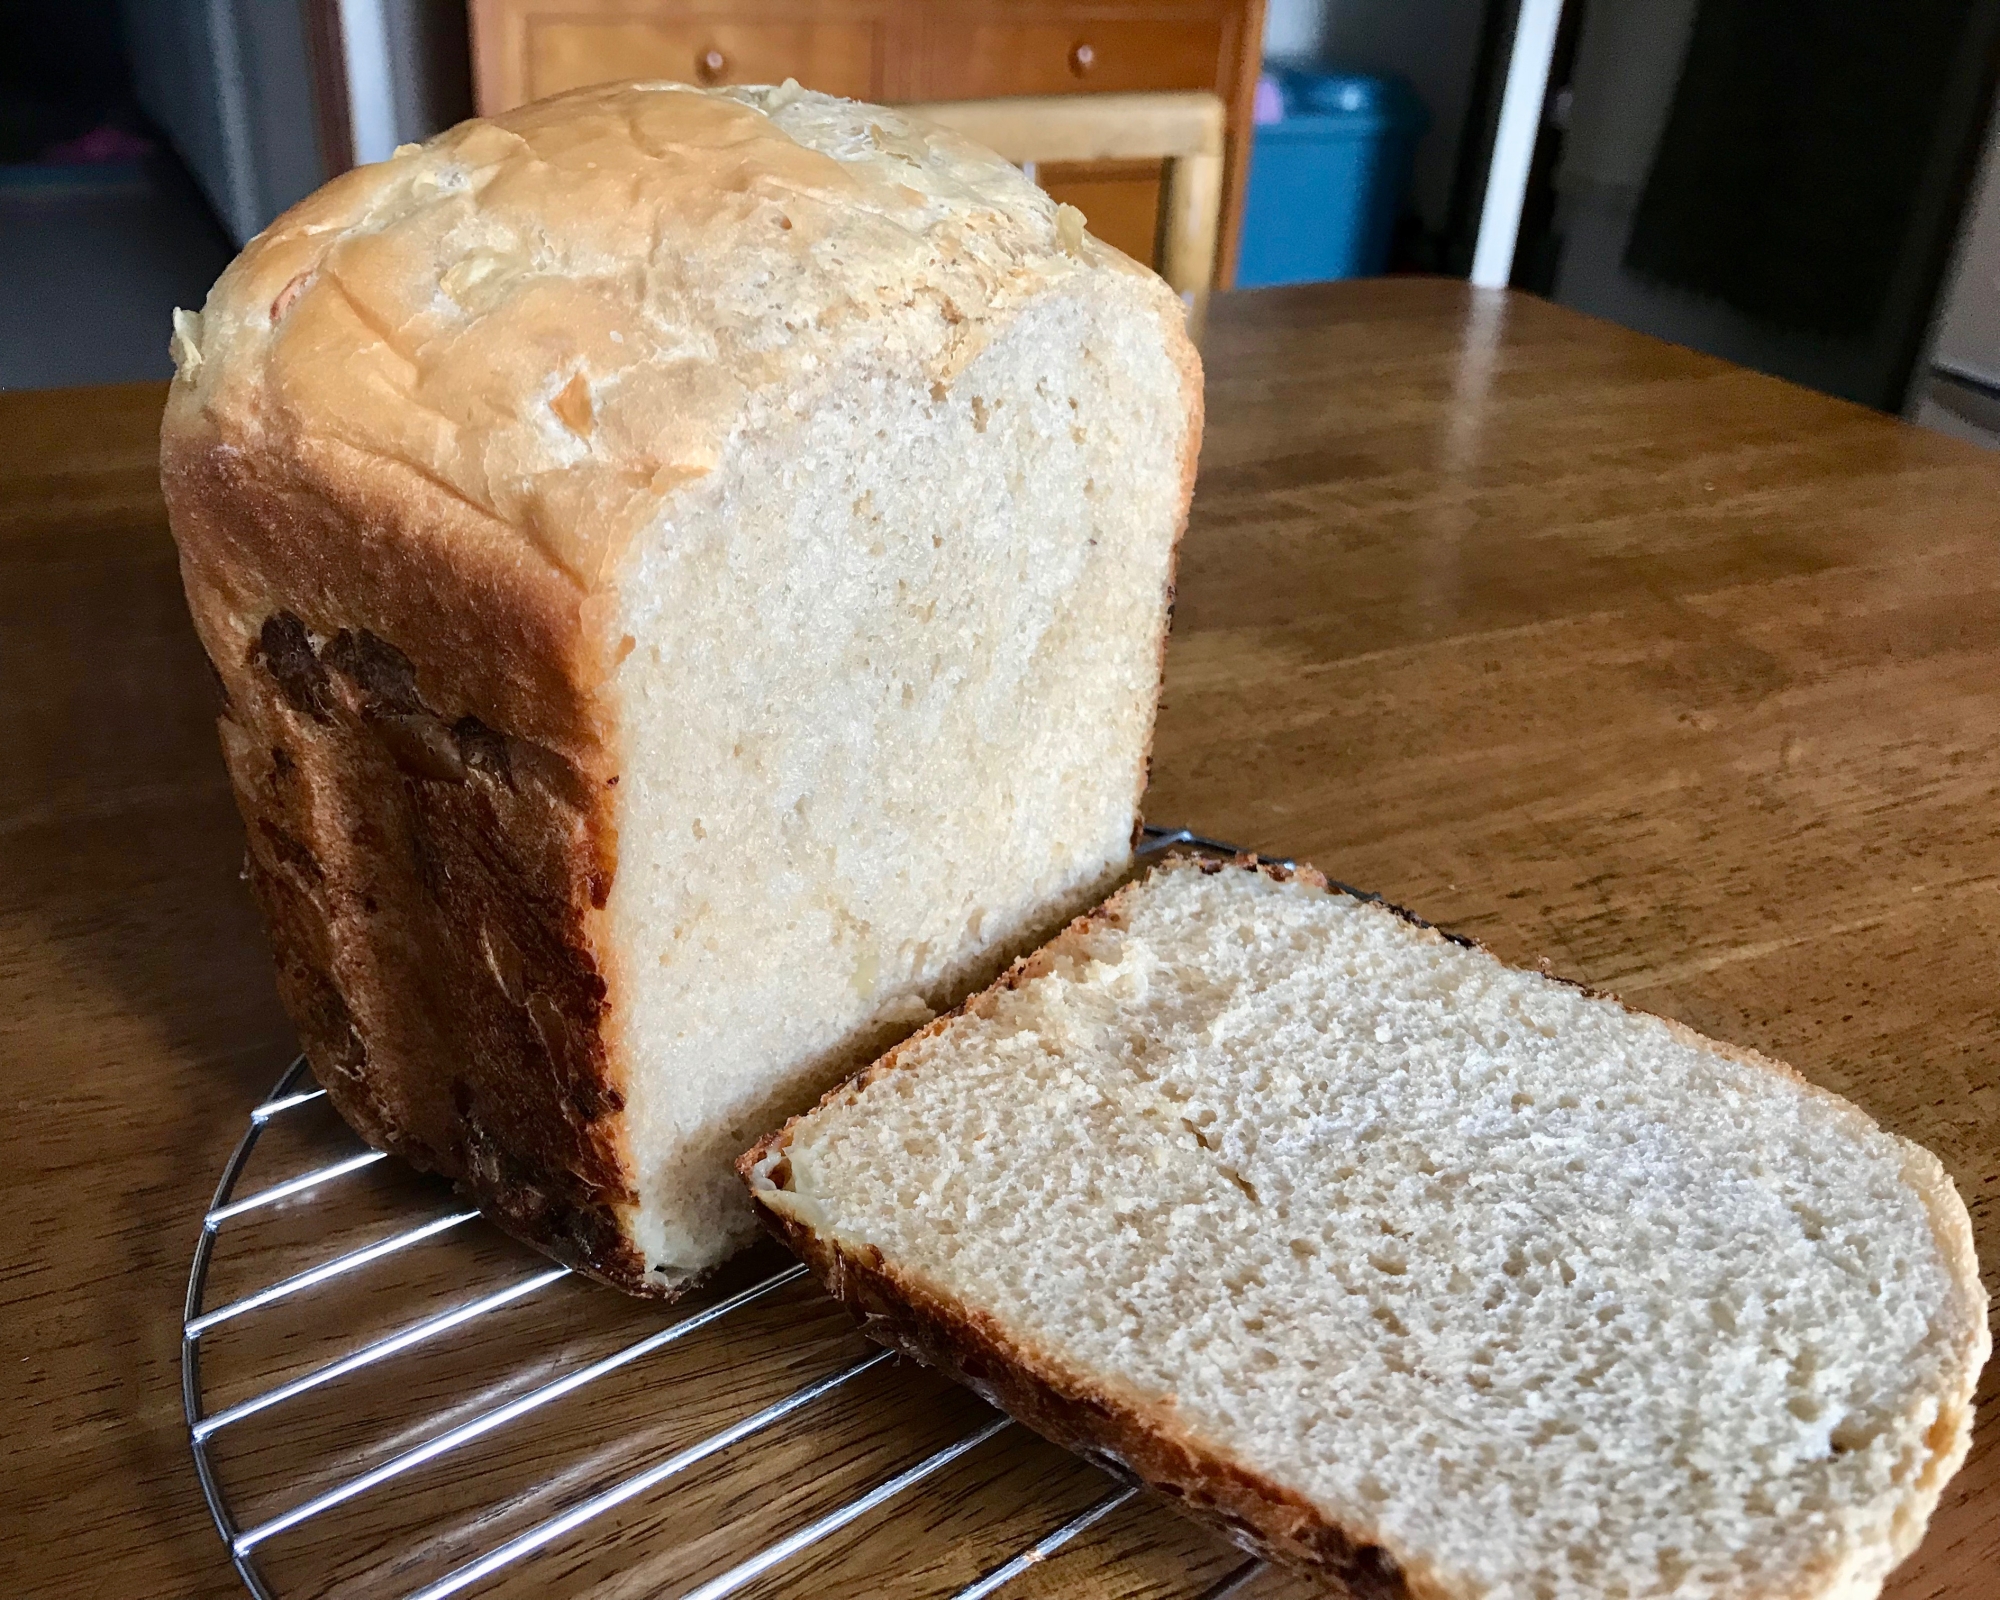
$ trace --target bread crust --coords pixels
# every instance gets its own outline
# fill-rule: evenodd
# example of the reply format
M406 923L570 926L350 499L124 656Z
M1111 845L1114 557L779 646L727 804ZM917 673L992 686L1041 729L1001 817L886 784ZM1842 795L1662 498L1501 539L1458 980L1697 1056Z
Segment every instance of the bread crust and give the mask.
M450 1179L506 1229L580 1271L634 1293L656 1293L620 1217L635 1198L620 1119L625 1089L611 1032L601 908L616 867L611 780L593 706L566 669L585 647L574 601L535 567L467 564L479 544L467 506L373 462L366 471L310 451L286 464L237 448L203 417L178 416L163 433L163 475L192 613L222 694L218 726L247 836L246 875L268 923L281 995L332 1104L369 1143Z
M764 1205L758 1208L767 1225L853 1315L867 1336L949 1375L1040 1434L1123 1478L1139 1480L1246 1550L1314 1572L1353 1600L1459 1600L1366 1535L1329 1520L1300 1496L1204 1447L1193 1435L1176 1426L1169 1407L1118 1394L1012 1342L991 1320L962 1310L888 1269L878 1252L857 1253Z
M853 1249L789 1213L780 1199L790 1180L785 1154L796 1126L820 1110L851 1100L878 1078L898 1069L919 1042L946 1029L961 1014L987 1012L998 996L1050 971L1066 949L1096 929L1118 925L1135 880L1074 921L1054 940L821 1099L820 1106L766 1136L737 1162L762 1222L856 1318L865 1334L953 1377L1040 1434L1121 1476L1137 1477L1185 1512L1260 1555L1313 1573L1353 1600L1475 1600L1461 1585L1373 1531L1334 1520L1309 1501L1204 1444L1176 1415L1171 1402L1120 1392L1011 1337L991 1317L952 1302L892 1266L875 1246ZM1914 1474L1884 1549L1852 1551L1847 1560L1806 1572L1762 1600L1864 1600L1919 1542L1944 1487L1970 1449L1973 1394L1991 1342L1969 1214L1938 1160L1918 1145L1899 1139L1907 1155L1905 1176L1922 1198L1957 1290L1956 1325L1940 1330L1956 1351L1962 1382L1938 1398L1939 1412L1925 1439L1930 1454ZM1483 951L1478 941L1443 930L1398 905L1330 879L1311 866L1283 864L1244 854L1229 862L1173 851L1208 874L1243 869L1377 905L1439 941ZM1749 1049L1719 1044L1675 1021L1630 1006L1613 994L1544 973L1599 1000L1662 1023L1687 1042L1800 1084L1870 1130L1876 1126L1859 1107L1805 1080L1792 1068Z
M684 487L713 471L740 438L781 423L869 350L914 381L946 382L1019 313L1052 293L1114 298L1159 319L1190 417L1179 508L1183 527L1199 441L1200 368L1165 285L1104 246L1063 244L1050 201L1003 161L947 135L918 141L896 113L787 90L653 85L599 85L457 128L333 182L277 220L227 269L199 315L176 313L176 377L162 429L162 477L191 611L224 697L219 730L249 839L245 872L269 924L281 994L332 1102L369 1142L448 1177L509 1230L586 1274L633 1293L673 1296L699 1277L663 1281L632 1241L640 1189L626 1117L628 981L605 909L617 870L622 731L616 680L620 567Z

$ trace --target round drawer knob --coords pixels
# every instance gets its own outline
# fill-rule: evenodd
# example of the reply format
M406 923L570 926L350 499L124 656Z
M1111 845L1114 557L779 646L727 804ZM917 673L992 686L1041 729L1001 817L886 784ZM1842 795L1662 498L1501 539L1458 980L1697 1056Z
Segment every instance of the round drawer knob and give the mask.
M700 53L696 61L697 76L703 84L715 84L723 78L728 68L728 60L721 50L711 47Z
M1094 67L1096 60L1096 53L1093 46L1087 42L1080 42L1074 45L1069 55L1069 63L1072 74L1080 78L1086 76Z

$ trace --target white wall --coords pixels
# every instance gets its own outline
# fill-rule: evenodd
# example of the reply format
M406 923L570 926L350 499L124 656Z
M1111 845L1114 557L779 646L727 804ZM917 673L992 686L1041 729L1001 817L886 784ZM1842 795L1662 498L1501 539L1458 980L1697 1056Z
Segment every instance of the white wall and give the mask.
M356 158L360 163L386 159L400 143L420 141L472 114L463 0L340 0Z
M388 160L402 141L395 91L394 55L389 37L384 0L337 0L346 76L348 118L354 164L364 165Z
M1318 55L1324 32L1329 0L1268 0L1264 44L1266 56L1313 56Z
M123 12L137 95L148 115L165 131L236 242L244 243L280 212L324 181L325 168L318 146L302 0L125 0Z
M1414 205L1427 227L1437 230L1445 226L1458 159L1458 149L1471 94L1486 0L1271 0L1267 13L1266 55L1311 55L1348 68L1398 72L1413 84L1432 115L1431 129L1418 147L1412 183Z

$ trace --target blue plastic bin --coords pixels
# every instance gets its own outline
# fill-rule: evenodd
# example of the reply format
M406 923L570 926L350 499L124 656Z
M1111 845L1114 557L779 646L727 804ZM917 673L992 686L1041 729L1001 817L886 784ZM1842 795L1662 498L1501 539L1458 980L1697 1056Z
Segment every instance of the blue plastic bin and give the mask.
M1283 118L1255 126L1237 277L1238 286L1249 287L1378 275L1386 269L1394 227L1408 186L1415 148L1430 118L1410 85L1394 77L1278 67L1266 71L1283 98Z

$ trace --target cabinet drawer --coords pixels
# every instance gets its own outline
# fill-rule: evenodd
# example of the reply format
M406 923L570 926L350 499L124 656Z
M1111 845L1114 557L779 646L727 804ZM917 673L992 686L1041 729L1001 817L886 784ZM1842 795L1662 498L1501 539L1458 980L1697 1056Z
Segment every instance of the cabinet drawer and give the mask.
M972 21L963 27L931 28L926 96L942 100L1102 91L1209 89L1227 94L1224 17L1217 15L1163 18L1109 18L1073 21Z
M584 85L616 79L660 79L706 84L765 84L795 78L807 88L863 99L879 98L876 68L878 50L877 25L868 21L737 21L724 16L608 17L543 12L527 16L525 34L526 100Z

